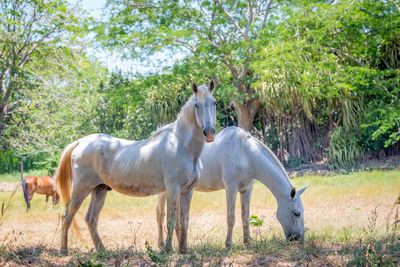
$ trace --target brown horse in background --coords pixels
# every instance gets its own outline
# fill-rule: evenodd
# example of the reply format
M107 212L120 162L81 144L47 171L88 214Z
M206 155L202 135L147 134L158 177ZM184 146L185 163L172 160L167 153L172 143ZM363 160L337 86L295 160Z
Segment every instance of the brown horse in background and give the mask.
M30 202L34 194L34 193L46 195L46 202L48 202L49 196L51 196L53 205L57 204L59 200L59 196L56 190L56 186L53 178L49 176L25 176L22 181L22 187L25 201L27 205L27 212L30 208Z

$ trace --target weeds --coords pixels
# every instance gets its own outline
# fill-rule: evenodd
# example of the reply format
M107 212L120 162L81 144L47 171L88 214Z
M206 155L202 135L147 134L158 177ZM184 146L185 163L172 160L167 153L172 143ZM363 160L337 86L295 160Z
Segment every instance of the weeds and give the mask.
M6 213L9 208L10 208L11 204L11 200L12 200L20 185L18 184L12 192L7 200L4 200L1 204L0 221L0 231L2 226L4 222L6 217Z
M167 265L169 261L169 257L167 253L163 250L159 251L161 252L156 252L146 240L145 244L147 256L149 257L152 262L153 263L157 266L165 266Z
M377 228L377 217L378 219L377 209L375 208L368 219L368 224L364 231L364 239L360 238L358 247L354 250L353 257L349 263L350 265L363 266L397 266L400 262L400 237L397 232L398 211L396 214L394 223L389 223L388 221L391 217L393 210L392 208L387 218L386 226L393 225L392 231L389 226L386 228L386 232L383 237L379 238ZM397 199L395 206L400 204Z

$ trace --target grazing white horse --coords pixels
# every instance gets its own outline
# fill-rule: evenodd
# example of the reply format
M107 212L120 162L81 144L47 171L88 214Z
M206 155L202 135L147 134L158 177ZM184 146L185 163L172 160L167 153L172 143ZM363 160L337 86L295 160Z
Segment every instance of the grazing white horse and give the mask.
M250 240L249 209L254 179L258 180L270 189L276 199L278 204L277 213L277 217L284 230L285 235L288 240L302 240L304 235L304 222L303 205L300 196L306 188L296 191L289 181L289 177L281 163L270 149L247 132L237 127L228 127L216 135L214 143L206 144L201 155L201 160L204 168L199 181L194 190L204 192L210 192L218 190L225 189L226 193L227 209L227 223L228 227L226 241L225 243L228 248L232 247L232 232L235 221L235 208L237 193L240 192L241 198L244 243L248 244ZM159 234L158 241L159 246L163 246L163 225L165 201L166 197L164 193L159 195L157 210L157 218ZM182 231L177 224L176 230L178 238Z
M139 141L131 141L113 137L105 134L96 134L87 136L76 141L67 146L63 153L57 170L56 177L57 184L66 209L62 219L61 246L61 252L68 253L68 231L75 215L84 199L91 193L90 205L85 217L92 239L97 250L105 249L97 231L98 218L105 201L107 191L112 189L123 194L134 196L146 196L158 194L165 192L167 199L167 210L168 232L166 243L166 251L172 251L172 236L177 218L177 207L180 211L180 221L181 233L179 243L179 250L184 253L187 249L187 234L190 205L193 189L200 176L201 166L199 159L205 142L212 142L215 136L216 102L212 94L215 82L211 81L209 86L203 85L198 87L193 83L193 95L190 99L182 108L176 121L165 126L148 139Z

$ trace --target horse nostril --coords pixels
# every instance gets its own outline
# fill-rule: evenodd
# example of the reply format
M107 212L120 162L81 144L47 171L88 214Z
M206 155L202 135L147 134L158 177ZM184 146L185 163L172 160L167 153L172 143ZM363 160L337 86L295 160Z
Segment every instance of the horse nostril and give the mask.
M298 234L290 234L288 238L287 237L288 241L298 241L300 237L300 235Z
M203 131L204 136L208 135L207 134L206 130L203 130Z
M212 135L213 134L215 134L215 129L213 127L211 130Z

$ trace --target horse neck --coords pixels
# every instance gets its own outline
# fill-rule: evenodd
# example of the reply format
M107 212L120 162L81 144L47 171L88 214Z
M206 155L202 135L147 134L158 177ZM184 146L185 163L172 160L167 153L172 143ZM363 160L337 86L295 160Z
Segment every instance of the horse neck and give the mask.
M258 148L256 151L260 153L250 153L252 157L252 161L254 162L255 178L269 188L274 196L277 200L279 202L283 200L288 199L292 186L289 180L289 178L281 163L271 151L258 141L255 142Z
M203 134L201 128L197 125L194 112L190 108L185 105L181 113L176 121L176 134L178 138L178 148L183 149L187 154L192 155L194 160L196 160L199 158L202 151L205 143ZM186 112L186 114L183 113Z

